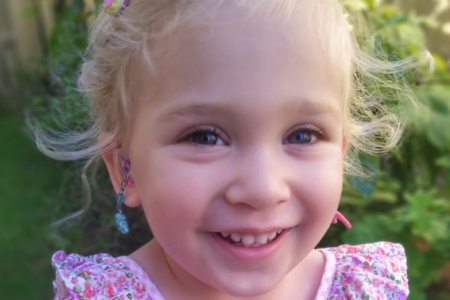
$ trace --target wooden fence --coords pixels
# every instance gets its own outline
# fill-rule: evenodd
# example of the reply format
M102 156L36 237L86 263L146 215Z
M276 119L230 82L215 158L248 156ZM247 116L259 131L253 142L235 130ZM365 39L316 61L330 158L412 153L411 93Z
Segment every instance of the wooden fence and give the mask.
M56 1L54 0L2 0L0 12L0 92L4 92L10 88L18 85L15 78L14 73L18 70L30 70L37 59L45 52L46 42L52 27L54 19L53 9L52 8Z

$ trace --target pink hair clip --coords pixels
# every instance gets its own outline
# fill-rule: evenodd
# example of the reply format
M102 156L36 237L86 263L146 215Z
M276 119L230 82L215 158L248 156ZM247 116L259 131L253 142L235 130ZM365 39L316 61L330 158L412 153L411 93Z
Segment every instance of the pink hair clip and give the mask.
M105 12L111 15L116 16L120 15L120 14L126 7L129 4L130 0L104 0L104 3L103 7Z

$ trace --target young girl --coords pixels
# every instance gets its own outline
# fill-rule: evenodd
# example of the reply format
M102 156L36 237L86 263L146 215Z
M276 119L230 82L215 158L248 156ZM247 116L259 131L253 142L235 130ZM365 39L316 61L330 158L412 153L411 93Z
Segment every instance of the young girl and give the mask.
M126 217L121 210L122 205L142 206L154 238L131 255L115 258L103 253L87 257L57 251L53 258L53 265L56 270L55 299L153 299L180 300L201 299L214 300L237 299L405 299L408 294L405 252L400 245L384 242L324 249L314 249L332 223L339 219L350 225L337 211L342 189L344 171L355 175L360 169L355 158L356 151L380 152L389 150L398 140L401 127L396 118L383 107L384 99L371 96L364 87L363 77L384 84L373 75L378 71L395 72L396 68L365 55L356 44L352 28L338 0L147 0L105 1L105 11L100 14L91 31L90 56L83 66L80 85L92 108L93 124L90 130L65 142L77 145L94 140L92 145L74 152L61 152L55 147L62 143L38 137L38 144L43 151L56 158L103 157L117 195L118 212L116 216L121 232L128 232Z

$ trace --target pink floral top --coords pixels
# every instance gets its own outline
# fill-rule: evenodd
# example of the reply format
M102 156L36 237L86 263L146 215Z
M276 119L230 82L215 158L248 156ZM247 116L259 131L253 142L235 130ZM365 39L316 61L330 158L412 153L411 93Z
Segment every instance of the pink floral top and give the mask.
M406 267L406 259L402 245L385 242L355 246L344 245L334 248L318 249L325 255L326 263L320 286L314 300L347 299L406 299L409 291L407 282ZM105 299L122 300L136 299L149 300L164 300L164 298L145 272L135 261L125 256L115 258L107 254L101 254L85 257L76 254L66 255L63 251L59 251L52 257L52 263L56 271L56 278L53 284L55 289L55 300L101 300Z

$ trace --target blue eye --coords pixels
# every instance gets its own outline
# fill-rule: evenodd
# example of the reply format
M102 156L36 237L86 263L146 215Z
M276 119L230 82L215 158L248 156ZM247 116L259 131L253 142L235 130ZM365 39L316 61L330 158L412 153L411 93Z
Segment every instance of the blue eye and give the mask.
M214 145L217 143L218 137L214 133L206 132L197 132L193 134L191 138L194 143L206 145Z
M188 136L188 140L192 142L193 143L201 145L224 145L225 143L222 138L221 139L219 135L213 128L212 130L206 129L197 129Z
M311 134L310 132L299 131L291 134L287 137L287 140L289 143L304 144L310 143L312 139Z
M310 144L315 142L317 138L322 136L322 134L316 130L314 129L300 129L290 134L286 139L287 143L298 144Z

